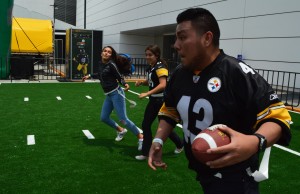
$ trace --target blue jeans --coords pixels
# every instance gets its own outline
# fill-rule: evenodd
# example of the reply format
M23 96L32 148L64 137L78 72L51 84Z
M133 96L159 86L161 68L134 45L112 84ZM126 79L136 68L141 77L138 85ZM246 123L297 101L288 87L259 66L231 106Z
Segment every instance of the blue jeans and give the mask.
M128 119L126 112L126 106L125 99L117 92L119 92L125 96L123 89L120 86L118 89L113 92L109 93L106 97L103 104L101 113L100 120L115 129L119 126L115 121L110 118L110 115L112 112L114 108L121 123L127 127L134 135L138 135L140 132L137 127L133 122Z

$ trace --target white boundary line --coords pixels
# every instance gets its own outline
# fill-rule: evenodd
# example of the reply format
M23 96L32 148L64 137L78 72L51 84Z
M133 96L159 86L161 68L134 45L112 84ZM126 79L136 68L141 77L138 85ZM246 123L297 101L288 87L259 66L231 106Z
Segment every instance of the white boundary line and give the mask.
M283 150L289 152L298 156L300 156L300 153L290 149L277 144L274 144L273 146Z
M295 111L289 110L287 111L292 112L296 114L300 114L300 113Z

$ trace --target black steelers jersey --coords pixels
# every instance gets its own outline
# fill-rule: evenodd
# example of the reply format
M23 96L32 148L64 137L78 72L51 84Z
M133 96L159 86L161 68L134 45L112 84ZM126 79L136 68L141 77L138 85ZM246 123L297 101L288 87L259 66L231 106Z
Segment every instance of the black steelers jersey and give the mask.
M172 75L168 83L165 93L165 103L162 107L159 113L159 118L165 120L174 126L176 123L181 122L183 127L186 155L189 160L189 166L196 170L201 170L214 171L205 165L201 165L193 156L191 152L191 143L195 137L201 130L205 129L214 124L224 124L235 130L245 134L253 134L260 125L267 121L272 121L278 123L283 129L283 134L278 143L285 145L289 143L291 136L289 126L291 118L283 103L279 99L269 84L253 69L244 63L236 59L225 54L221 51L219 55L214 62L197 75L191 71L179 66ZM251 159L243 163L257 163L257 156Z
M78 54L76 57L77 62L81 64L85 64L89 63L88 55L86 54Z
M153 89L159 85L159 83L160 85L159 78L165 76L167 77L168 75L168 71L166 67L166 65L159 61L152 67L150 66L147 70L147 79L149 87L149 91ZM163 97L163 93L162 92L157 94L152 94L151 97Z

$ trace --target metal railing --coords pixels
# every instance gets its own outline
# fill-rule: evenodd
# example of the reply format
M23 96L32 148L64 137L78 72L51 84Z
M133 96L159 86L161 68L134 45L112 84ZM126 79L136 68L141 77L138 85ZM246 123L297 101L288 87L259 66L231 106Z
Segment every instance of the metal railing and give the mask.
M300 101L300 90L299 86L300 80L300 73L290 72L271 70L260 69L256 69L257 72L270 84L277 94L280 99L286 104L284 105L291 106L292 108L296 107L299 107Z
M51 57L45 56L28 56L12 56L10 61L10 65L8 65L8 60L0 58L0 79L5 80L23 79L34 80L65 80L69 78L68 73L68 68L65 64L65 59L57 58L55 59ZM278 95L279 98L287 105L293 107L300 107L300 73L290 72L271 70L259 69L255 70L271 85ZM146 70L149 66L147 63L145 58L132 58L132 61L135 67L135 71L129 76L126 78L135 78L142 79L146 78ZM175 61L167 61L169 73L172 74L172 73L179 63Z

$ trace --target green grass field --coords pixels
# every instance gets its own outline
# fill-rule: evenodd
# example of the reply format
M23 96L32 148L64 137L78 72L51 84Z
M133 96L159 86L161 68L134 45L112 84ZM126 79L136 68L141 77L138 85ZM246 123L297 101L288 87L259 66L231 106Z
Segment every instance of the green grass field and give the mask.
M122 142L115 142L116 132L99 121L100 109L105 97L98 83L27 83L25 84L0 84L0 193L107 193L190 193L201 193L200 185L195 181L195 173L187 169L187 162L183 153L178 155L173 154L175 147L171 141L167 141L164 147L164 159L168 165L168 170L153 171L147 166L146 161L136 161L134 156L140 154L137 148L137 139L129 131ZM270 160L269 179L261 183L261 193L266 194L299 193L300 157L277 148L273 146ZM131 108L127 107L127 112L130 119L140 127L143 119L144 109L147 103L147 99L139 100L137 95L127 92L127 97L137 102L137 107ZM292 131L293 139L289 148L297 152L300 152L300 130L300 115L291 112L293 119ZM35 145L27 145L27 135L35 135ZM89 139L82 133L87 128L95 137L95 139ZM146 91L147 87L135 87L131 84L131 90L138 92ZM157 125L157 121L152 128L154 134ZM176 128L177 132L182 135L181 128ZM28 97L29 101L25 102L23 97ZM60 101L56 99L57 95L61 97ZM87 94L93 99L86 99ZM117 120L113 112L113 117Z

